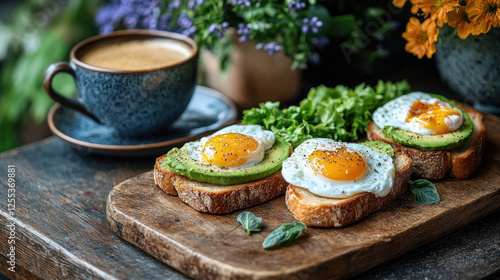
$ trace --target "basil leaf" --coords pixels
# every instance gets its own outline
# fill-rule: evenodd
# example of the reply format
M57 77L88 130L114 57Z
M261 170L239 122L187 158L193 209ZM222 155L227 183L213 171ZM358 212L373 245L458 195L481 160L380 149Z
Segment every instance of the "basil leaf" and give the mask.
M249 235L251 235L251 232L260 232L261 228L262 218L258 217L252 213L250 212L243 212L237 217L237 221L241 224L243 228L247 233Z
M436 204L440 203L439 195L434 185L430 181L423 179L420 179L413 181L410 180L409 183L411 191L415 194L415 200L417 203L428 204L436 203Z
M306 225L303 223L295 221L296 222L284 224L275 230L264 240L263 245L263 249L268 249L275 246L279 244L282 245L288 245L299 237L303 230L306 229Z

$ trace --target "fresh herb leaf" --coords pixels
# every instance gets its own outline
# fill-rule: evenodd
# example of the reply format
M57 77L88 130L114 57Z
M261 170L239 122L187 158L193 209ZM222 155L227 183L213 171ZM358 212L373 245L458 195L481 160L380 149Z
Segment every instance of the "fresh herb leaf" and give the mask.
M313 138L331 138L338 141L358 140L358 135L365 132L368 125L371 121L372 112L387 102L404 94L410 92L410 87L406 81L395 83L380 81L374 88L363 84L359 85L353 89L342 86L331 88L324 86L312 88L305 99L300 102L300 106L293 106L280 110L278 102L271 102L261 103L259 108L254 108L244 111L242 123L247 124L260 124L266 129L270 130L296 147L306 140Z
M292 223L287 223L282 225L271 233L263 242L263 248L268 249L273 247L279 244L282 245L288 245L299 237L303 230L306 229L306 224L296 221Z
M249 235L251 235L251 232L260 232L261 228L262 218L258 217L252 213L250 212L243 212L237 217L237 221L241 224L243 228L247 233Z
M415 200L417 203L428 204L436 203L436 204L440 203L440 198L435 186L429 181L424 179L420 179L413 181L410 180L409 183L411 191L415 194Z

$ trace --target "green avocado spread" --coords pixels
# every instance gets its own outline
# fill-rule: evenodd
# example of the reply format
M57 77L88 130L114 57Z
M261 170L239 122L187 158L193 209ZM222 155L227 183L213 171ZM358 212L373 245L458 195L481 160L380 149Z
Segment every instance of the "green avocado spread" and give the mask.
M186 147L178 148L174 148L168 152L167 156L163 164L170 169L177 173L199 182L205 182L220 185L229 185L240 184L258 180L269 176L280 170L283 162L290 154L290 144L277 136L273 147L266 151L263 161L253 166L237 169L222 169L204 162L193 159L189 155Z
M410 131L397 128L391 126L387 126L382 129L385 136L398 143L404 146L411 147L427 151L453 149L462 146L468 139L472 133L473 129L473 124L467 113L462 110L452 101L442 96L434 94L428 94L433 97L437 98L449 104L455 108L461 111L464 118L464 122L458 130L448 133L430 136L418 134Z
M388 144L383 142L375 141L366 141L359 144L361 144L362 145L372 149L373 150L377 152L391 156L391 158L394 158L395 154L395 152L393 148Z

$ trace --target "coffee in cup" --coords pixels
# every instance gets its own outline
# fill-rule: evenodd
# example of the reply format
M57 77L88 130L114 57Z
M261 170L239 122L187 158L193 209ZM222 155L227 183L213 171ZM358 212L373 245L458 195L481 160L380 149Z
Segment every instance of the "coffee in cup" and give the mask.
M135 136L148 135L164 131L180 116L187 106L193 94L196 83L198 56L198 47L192 39L182 35L163 31L141 30L127 30L93 37L81 42L72 49L69 63L61 62L51 64L44 73L44 87L49 96L63 105L76 110L104 125L114 128L120 134L126 136ZM60 72L65 72L74 76L78 99L69 99L55 92L51 85L53 77Z
M101 42L81 51L80 60L87 64L103 68L130 71L137 71L146 70L152 68L157 68L166 67L188 58L192 52L189 48L182 43L169 39L149 39L147 40L138 40L111 42Z

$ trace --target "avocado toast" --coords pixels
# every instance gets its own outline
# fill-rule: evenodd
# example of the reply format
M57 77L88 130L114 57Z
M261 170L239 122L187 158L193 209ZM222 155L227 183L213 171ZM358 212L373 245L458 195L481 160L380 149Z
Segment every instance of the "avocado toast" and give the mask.
M364 218L387 204L405 192L407 183L411 175L411 158L401 153L396 153L390 145L382 142L347 143L343 142L336 142L330 139L315 138L307 141L297 147L292 156L283 163L282 173L285 180L289 183L286 194L286 203L287 207L297 220L313 227L342 227Z
M174 148L168 153L156 159L154 170L155 183L163 190L170 195L178 195L181 200L198 211L216 214L227 213L262 203L285 193L287 184L281 175L281 164L289 155L291 151L291 146L281 138L276 138L270 148L266 150L261 161L250 166L231 168L211 164L193 157L194 152L190 150L190 146L196 145L196 143L187 144L180 148ZM231 142L224 140L224 144L215 152L223 155L225 159L238 152L232 151L221 151L225 149L234 149L238 147L226 147ZM206 137L199 142L209 141L210 137ZM232 126L237 128L257 126ZM233 135L228 132L219 135ZM243 146L237 143L233 146ZM211 137L217 137L215 133ZM247 151L246 147L243 151Z
M376 141L382 141L388 143L398 152L408 155L412 160L412 174L427 179L437 180L442 178L448 174L452 177L460 179L465 179L476 169L480 162L486 143L486 129L482 121L483 117L481 113L471 108L450 100L438 95L430 95L433 97L445 102L461 112L463 116L463 124L457 129L453 131L436 135L423 135L391 126L379 127L374 120L367 126L367 136L369 140Z
M401 153L396 153L394 160L396 170L396 174L391 191L388 195L382 197L378 197L371 193L367 192L359 193L351 197L339 199L322 197L314 194L306 189L291 184L287 186L286 196L286 203L287 207L293 214L296 219L312 227L342 227L350 224L367 217L367 216L388 204L396 198L405 193L407 189L407 183L411 175L411 159L407 156Z

